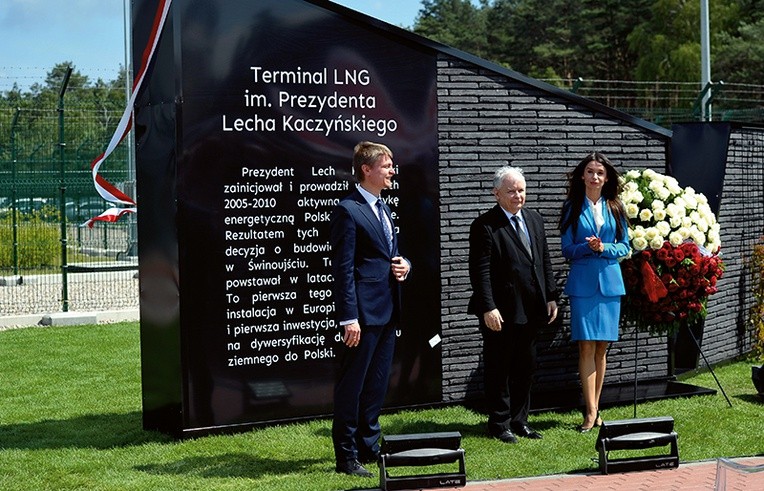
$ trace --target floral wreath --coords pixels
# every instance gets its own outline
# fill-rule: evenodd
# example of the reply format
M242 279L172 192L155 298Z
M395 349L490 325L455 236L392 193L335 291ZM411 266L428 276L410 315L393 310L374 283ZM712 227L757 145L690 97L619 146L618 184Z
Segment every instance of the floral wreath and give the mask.
M705 196L690 187L682 188L675 178L648 169L643 171L631 170L622 178L621 199L630 222L628 232L632 252L631 256L621 262L626 290L623 305L623 318L634 322L638 328L655 333L674 333L684 323L691 324L706 318L707 296L717 292L717 281L723 275L724 265L718 254L721 246L719 232L720 228Z

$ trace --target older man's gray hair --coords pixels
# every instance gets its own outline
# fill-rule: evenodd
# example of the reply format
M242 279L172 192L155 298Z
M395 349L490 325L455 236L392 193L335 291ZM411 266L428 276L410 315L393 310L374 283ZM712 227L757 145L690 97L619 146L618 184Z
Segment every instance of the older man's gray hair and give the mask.
M499 189L503 182L507 177L511 176L517 179L519 178L524 180L524 175L522 169L518 167L508 166L503 166L495 172L493 180L493 189Z

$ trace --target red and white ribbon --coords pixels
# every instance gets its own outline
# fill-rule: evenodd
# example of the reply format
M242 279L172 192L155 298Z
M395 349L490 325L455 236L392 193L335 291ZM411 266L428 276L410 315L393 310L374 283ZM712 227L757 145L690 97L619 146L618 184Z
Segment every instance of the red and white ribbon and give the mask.
M143 82L149 65L158 44L161 33L169 11L172 0L159 0L149 39L142 56L139 72L135 76L131 95L117 127L105 151L91 162L91 170L96 190L100 196L110 203L121 205L126 205L130 208L110 208L100 215L89 220L82 225L92 227L95 221L114 222L127 213L137 213L137 206L135 201L117 188L97 172L104 161L124 139L131 129L133 113L132 109Z

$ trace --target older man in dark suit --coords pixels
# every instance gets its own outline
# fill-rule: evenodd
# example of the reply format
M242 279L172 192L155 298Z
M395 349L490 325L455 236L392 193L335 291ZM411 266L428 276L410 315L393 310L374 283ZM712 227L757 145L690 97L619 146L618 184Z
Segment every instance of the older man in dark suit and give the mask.
M337 472L365 477L373 475L361 464L376 461L380 450L379 443L380 433L379 416L387 389L395 342L395 333L400 314L400 282L406 278L410 269L409 261L398 255L398 241L390 211L380 197L381 190L390 189L395 172L390 149L383 144L362 141L354 149L353 166L359 185L354 192L339 202L331 217L332 272L334 279L333 293L339 322L343 329L344 350L340 355L341 364L335 388L332 432Z
M543 219L539 213L525 208L526 184L521 169L507 166L499 169L494 175L493 190L497 205L477 218L472 224L470 230L469 271L473 291L468 311L478 317L483 340L484 387L489 416L488 434L506 443L516 443L516 436L534 439L543 437L528 425L531 383L535 366L535 340L539 328L555 320L557 313L557 291L547 245Z

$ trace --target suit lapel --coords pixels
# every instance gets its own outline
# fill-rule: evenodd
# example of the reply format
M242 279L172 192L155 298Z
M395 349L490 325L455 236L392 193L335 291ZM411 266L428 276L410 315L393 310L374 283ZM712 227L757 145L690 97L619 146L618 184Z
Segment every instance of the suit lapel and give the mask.
M530 244L532 252L531 259L535 261L535 258L538 257L539 253L537 246L539 242L538 236L539 232L536 228L536 222L530 218L530 213L525 212L527 213L523 213L523 221L525 225L529 235L530 239Z
M581 216L586 223L586 226L591 232L596 233L597 227L594 218L593 211L591 205L587 202L589 201L585 199Z
M514 245L514 247L531 260L532 258L525 248L517 232L504 211L498 204L496 207L497 213L500 217L502 228ZM533 248L536 241L533 239L533 235L529 227L528 231L531 238L531 248ZM528 221L524 218L524 222L528 228Z
M365 217L372 229L376 230L378 242L386 251L388 247L387 243L381 223L373 211L368 203L360 192L356 191L357 196L356 202L360 209L361 214ZM383 202L383 210L387 207ZM393 238L395 241L395 234L393 234Z

